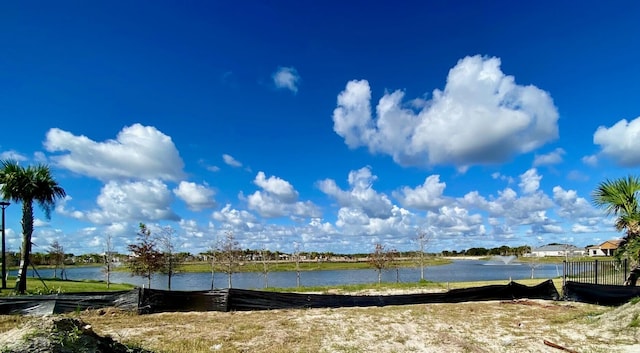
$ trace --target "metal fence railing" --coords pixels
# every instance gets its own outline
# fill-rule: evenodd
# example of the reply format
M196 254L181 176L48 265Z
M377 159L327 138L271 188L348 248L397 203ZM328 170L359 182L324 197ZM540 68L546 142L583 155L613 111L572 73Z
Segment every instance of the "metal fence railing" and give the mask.
M624 285L626 279L629 274L629 266L627 258L620 261L610 260L576 261L563 261L563 283L570 281L584 283L612 285Z

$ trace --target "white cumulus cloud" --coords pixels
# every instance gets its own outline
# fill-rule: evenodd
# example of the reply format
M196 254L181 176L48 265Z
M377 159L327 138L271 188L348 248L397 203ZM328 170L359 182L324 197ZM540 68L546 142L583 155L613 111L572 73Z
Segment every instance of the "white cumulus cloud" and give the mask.
M594 134L593 139L594 144L600 145L602 154L610 158L619 165L627 167L631 167L640 165L640 117L629 122L624 119L618 122L609 128L602 126L599 127ZM595 158L591 157L590 159L583 159L584 162L591 165L595 164Z
M104 180L121 179L143 179L177 180L183 177L184 164L171 138L153 127L136 124L124 128L118 134L115 140L96 142L85 136L77 136L69 132L56 128L51 129L46 133L45 148L50 152L63 152L62 155L53 156L52 160L59 166L79 174Z
M440 207L447 203L447 199L443 195L444 190L446 187L446 183L440 181L440 175L431 175L425 179L424 184L413 189L409 187L404 187L399 191L393 193L394 197L399 200L401 204L405 207L421 209L432 209Z
M540 185L540 181L542 178L542 176L538 174L537 169L533 168L528 170L524 173L520 175L521 183L520 181L519 185L524 194L530 194L538 190Z
M276 197L283 202L292 202L298 200L298 193L289 182L278 177L272 176L267 179L263 171L259 171L254 180L255 184Z
M172 220L176 221L180 218L171 210L170 205L172 201L172 196L167 186L158 179L144 181L126 182L111 181L104 185L97 199L99 209L86 212L85 215L87 219L93 223L102 224L125 221L141 222L165 220Z
M257 220L255 216L251 213L245 210L239 210L235 209L229 204L225 205L220 211L213 212L212 217L215 220L223 224L223 228L228 228L242 230L246 231L255 228L257 224Z
M384 218L391 216L392 203L385 194L376 192L372 186L373 182L378 178L374 174L373 176L369 167L365 167L355 171L351 171L348 176L349 190L341 190L333 179L326 179L318 182L319 189L326 194L336 199L341 206L360 210L369 217Z
M291 67L279 67L272 75L272 77L274 84L277 88L287 89L297 94L300 77L295 68Z
M556 148L555 150L547 154L540 155L536 155L534 159L533 166L549 165L558 164L563 161L563 156L566 152L561 148Z
M320 212L317 206L309 201L298 201L298 193L288 181L275 176L267 178L263 172L259 172L253 182L262 189L255 192L247 197L248 208L257 212L263 217L272 218L282 217L303 218L320 217Z
M214 198L215 192L205 185L201 185L191 182L181 181L177 188L173 188L173 193L179 198L183 200L187 205L188 208L195 211L199 211L206 208L211 208L215 206L215 202Z
M452 164L462 171L472 165L504 162L514 155L531 151L558 137L558 113L549 94L533 85L524 86L516 84L513 76L505 75L500 68L500 59L477 56L463 58L450 70L444 90L434 90L432 99L424 103L422 107L403 103L404 93L400 91L387 93L377 102L375 119L372 115L370 86L366 80L348 82L346 88L338 96L338 103L333 115L334 131L344 138L347 145L353 149L365 145L370 151L391 155L398 164L424 166Z

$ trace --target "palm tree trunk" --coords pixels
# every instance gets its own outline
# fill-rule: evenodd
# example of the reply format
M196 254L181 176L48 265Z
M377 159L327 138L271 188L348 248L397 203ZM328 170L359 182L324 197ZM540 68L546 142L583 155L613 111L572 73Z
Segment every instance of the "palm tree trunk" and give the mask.
M23 212L22 218L23 238L19 271L16 283L16 291L23 295L26 290L26 280L28 267L30 263L31 241L33 230L33 205L31 200L23 200Z

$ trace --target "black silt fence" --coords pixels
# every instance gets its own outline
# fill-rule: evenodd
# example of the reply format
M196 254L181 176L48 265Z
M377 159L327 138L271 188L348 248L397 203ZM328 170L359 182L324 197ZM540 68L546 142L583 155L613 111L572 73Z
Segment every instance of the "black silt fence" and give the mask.
M550 280L531 287L512 282L506 285L495 285L451 290L443 293L431 293L392 295L332 295L272 292L236 289L230 289L206 291L172 291L148 289L138 289L120 292L66 294L37 296L0 297L0 314L44 315L110 307L146 314L166 312L203 311L237 311L283 309L356 307L442 303L453 303L473 301L528 299L537 299L558 300L559 295L552 281Z
M636 297L640 297L640 287L630 286L608 285L574 282L572 281L566 281L563 295L565 299L570 300L588 303L613 306L623 304Z

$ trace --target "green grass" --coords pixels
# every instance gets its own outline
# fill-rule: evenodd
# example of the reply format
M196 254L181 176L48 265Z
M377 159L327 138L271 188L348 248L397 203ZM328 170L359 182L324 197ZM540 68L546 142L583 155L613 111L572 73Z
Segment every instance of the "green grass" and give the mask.
M280 288L274 287L264 288L259 290L275 292L306 292L329 293L339 294L340 293L350 293L371 290L377 291L398 290L429 289L444 290L477 287L492 285L505 285L510 282L506 280L479 281L457 282L432 282L427 280L416 282L384 282L379 284L375 283L355 284L332 286L308 286ZM544 279L522 279L515 282L529 286L537 285L545 281ZM557 278L552 281L559 292L562 288L562 278Z
M129 284L111 283L108 289L105 281L85 280L80 281L76 280L47 279L43 279L43 281L33 278L27 278L27 294L44 294L67 293L90 292L116 291L123 290L129 290L135 288L135 286ZM0 296L8 296L17 294L14 291L15 278L9 277L7 284L8 289L2 290L0 292Z
M567 259L563 256L547 256L543 257L518 257L517 260L519 262L528 263L561 264ZM572 262L589 261L594 261L594 257L584 256L578 257L568 257L568 261ZM611 258L604 258L609 260L613 258Z
M367 269L372 269L371 265L365 261L333 262L320 262L310 261L308 262L300 262L299 267L301 271L336 270ZM179 265L178 271L185 273L205 273L211 271L211 264L207 262L190 262ZM296 271L296 266L295 262L288 261L268 262L268 272L275 272ZM259 262L245 262L238 267L238 272L263 272L263 264ZM443 265L453 262L449 259L437 258L427 258L425 261L425 267ZM418 260L403 260L398 263L398 267L420 267ZM122 271L127 271L126 266L122 266L117 270Z

